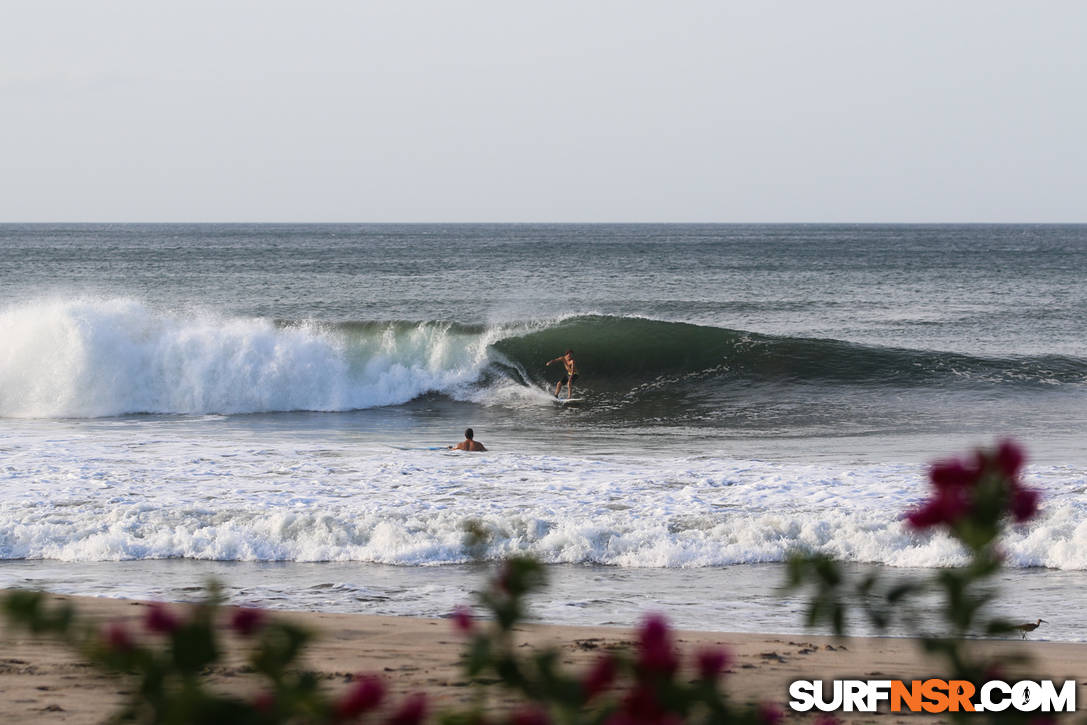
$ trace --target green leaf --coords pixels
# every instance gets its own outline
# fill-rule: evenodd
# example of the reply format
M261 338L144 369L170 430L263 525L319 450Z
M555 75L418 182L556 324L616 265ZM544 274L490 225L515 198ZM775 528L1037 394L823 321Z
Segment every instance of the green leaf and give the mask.
M473 638L470 644L465 662L466 670L469 677L475 677L484 672L491 663L491 640L484 636L480 635Z

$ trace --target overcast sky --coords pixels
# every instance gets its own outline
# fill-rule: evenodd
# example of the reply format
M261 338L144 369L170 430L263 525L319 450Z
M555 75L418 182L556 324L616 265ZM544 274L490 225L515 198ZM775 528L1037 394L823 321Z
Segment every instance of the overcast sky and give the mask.
M435 1L347 2L4 1L0 6L0 221L705 221L732 222L874 221L1087 221L1087 2L884 1L832 2Z

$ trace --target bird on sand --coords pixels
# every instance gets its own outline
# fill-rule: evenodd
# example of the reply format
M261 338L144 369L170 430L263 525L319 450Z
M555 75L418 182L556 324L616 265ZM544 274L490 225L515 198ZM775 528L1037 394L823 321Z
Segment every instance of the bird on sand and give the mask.
M1040 618L1035 623L1028 622L1016 625L1013 626L1013 629L1021 632L1023 640L1025 639L1026 633L1036 630L1041 623L1049 623L1045 620Z

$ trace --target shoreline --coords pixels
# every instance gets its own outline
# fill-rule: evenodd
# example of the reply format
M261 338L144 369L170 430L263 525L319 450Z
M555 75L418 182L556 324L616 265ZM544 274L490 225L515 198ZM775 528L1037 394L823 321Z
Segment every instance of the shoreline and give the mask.
M254 562L166 559L83 562L8 559L0 569L0 587L38 588L58 594L172 602L188 601L212 579L220 582L230 602L273 609L349 613L364 612L386 616L440 617L472 599L472 593L488 576L492 565L464 564L418 567L358 562ZM529 612L545 623L578 626L632 626L645 611L664 611L677 629L744 632L797 636L805 634L801 613L808 602L808 590L784 591L785 563L766 563L684 569L624 568L603 565L547 564L548 586L532 596ZM1041 617L1048 621L1031 639L1059 642L1083 642L1087 639L1074 612L1064 605L1087 585L1087 572L1040 569L1003 569L992 583L1000 594L990 613L1016 622ZM843 562L842 566L857 578L876 570L886 581L931 575L932 571ZM860 615L851 620L850 633L856 636L879 636ZM938 597L927 597L920 606L926 612L939 604ZM897 625L884 634L909 637L910 632ZM930 627L926 613L920 625ZM822 628L811 633L830 634Z
M303 666L318 673L323 686L334 692L342 691L355 673L375 673L384 676L395 698L418 690L427 693L435 711L466 703L474 693L458 667L463 640L448 619L274 610L269 615L302 624L318 635L303 659ZM724 646L732 655L732 661L722 685L735 701L772 702L783 708L789 719L815 720L812 714L791 713L787 707L789 682L796 679L902 679L940 677L940 667L924 659L908 637L853 637L842 639L817 635L730 633L680 630L675 634L685 663L701 647ZM84 665L62 645L42 636L12 631L0 621L0 717L44 723L94 723L102 721L120 701L125 682ZM584 671L602 650L632 643L637 636L631 627L531 624L518 628L518 645L559 647L562 663L577 672ZM1022 640L975 640L973 645L986 651L1028 653L1034 663L1028 668L1011 668L1011 672L1071 680L1087 672L1087 644ZM140 632L147 602L66 595L52 598L73 602L82 614L102 623L121 620ZM243 651L232 645L210 676L210 682L239 692L256 691L243 672ZM897 722L918 716L894 713L840 713L847 722L873 721ZM1087 681L1079 683L1078 702L1087 702ZM495 709L503 709L504 697L491 697ZM224 642L234 645L237 638L227 636ZM186 605L169 605L182 611Z

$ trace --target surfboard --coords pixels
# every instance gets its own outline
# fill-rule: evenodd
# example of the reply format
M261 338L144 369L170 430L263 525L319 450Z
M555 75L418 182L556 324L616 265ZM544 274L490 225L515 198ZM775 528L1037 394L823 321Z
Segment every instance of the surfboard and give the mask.
M580 406L584 399L585 398L570 398L568 399L557 399L557 402L564 406L571 406L575 407Z

